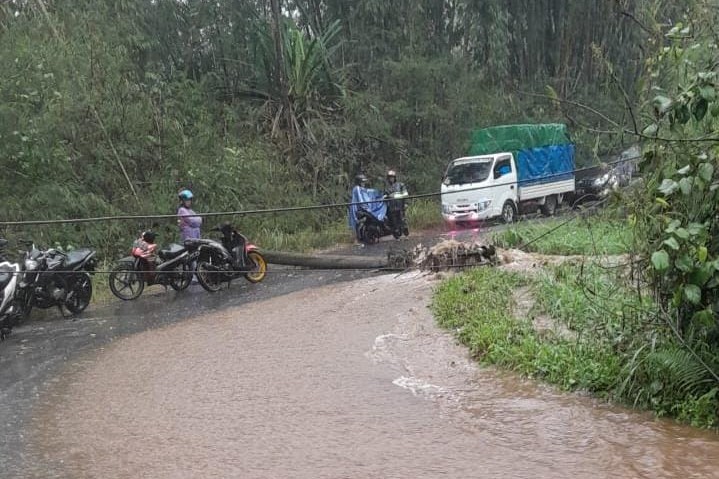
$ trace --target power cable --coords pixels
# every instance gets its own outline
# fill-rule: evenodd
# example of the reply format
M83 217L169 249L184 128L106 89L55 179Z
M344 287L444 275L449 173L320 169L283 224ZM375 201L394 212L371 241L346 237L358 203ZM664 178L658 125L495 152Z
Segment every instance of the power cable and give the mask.
M391 199L379 199L362 202L346 202L315 205L230 211L218 212L197 213L193 216L204 217L233 216L243 216L282 213L333 208L343 208L386 201ZM79 223L136 220L163 219L176 219L178 214L158 214L156 215L124 215L65 219L43 220L9 221L0 222L0 227L49 225L56 224L75 224ZM511 182L466 188L460 188L457 192L469 192L517 184L519 185L538 181L534 180L520 180ZM597 168L593 166L555 174L543 176L541 180L567 176ZM441 196L443 192L432 192L407 196L401 199L407 200L427 198ZM641 158L640 155L607 163L605 165L613 165Z

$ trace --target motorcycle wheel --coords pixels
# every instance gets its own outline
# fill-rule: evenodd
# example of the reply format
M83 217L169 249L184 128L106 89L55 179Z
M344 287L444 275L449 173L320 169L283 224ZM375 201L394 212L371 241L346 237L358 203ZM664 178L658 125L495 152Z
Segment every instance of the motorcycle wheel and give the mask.
M252 283L259 283L265 278L267 270L267 263L264 257L257 251L250 251L247 255L249 259L254 266L251 272L244 274L247 280Z
M144 282L141 273L133 271L135 265L127 263L116 264L113 271L109 276L109 285L113 294L120 299L125 300L133 300L140 296L144 288Z
M202 259L198 261L196 273L200 285L207 291L213 293L219 291L222 287L222 277L223 273L219 272L217 266L212 264L212 258L208 258L203 260Z
M366 244L375 244L379 242L380 238L380 234L377 230L376 228L367 228L365 231L365 240Z
M72 314L78 314L85 310L90 303L93 290L90 274L84 273L72 278L71 291L71 297L64 302L65 306Z
M173 276L169 283L172 289L176 291L181 291L186 289L191 285L193 272L190 265L185 263L180 266L176 268L173 273Z

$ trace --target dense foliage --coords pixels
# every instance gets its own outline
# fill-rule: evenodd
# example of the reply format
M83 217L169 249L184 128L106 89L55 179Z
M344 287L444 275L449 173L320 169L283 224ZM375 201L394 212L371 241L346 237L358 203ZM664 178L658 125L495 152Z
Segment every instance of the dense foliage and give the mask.
M672 373L695 386L693 393L712 408L714 420L719 416L719 250L719 230L719 182L718 145L719 107L717 59L718 13L713 2L693 1L681 20L665 28L656 27L658 34L651 42L658 47L655 55L648 58L642 108L638 109L644 144L644 161L642 167L647 179L646 188L634 198L631 219L636 228L636 250L640 257L648 259L644 271L662 310L659 316L682 356L682 362L666 358L658 363L666 368L681 365L681 373L667 369L667 374ZM653 344L639 357L648 361L655 355Z
M595 2L429 0L390 2L374 0L257 0L241 1L109 0L91 1L13 0L0 4L0 163L5 173L0 179L5 199L3 219L35 219L125 213L173 213L177 187L191 185L199 195L198 208L207 211L316 203L345 199L352 176L361 169L376 178L387 165L398 169L413 191L434 191L447 160L465 151L471 128L506 122L568 121L581 148L580 163L586 164L625 140L621 134L603 133L602 120L585 111L527 93L591 102L620 118L623 106L615 81L631 92L642 67L645 34L632 20L646 2ZM117 247L146 224L109 224L32 230L20 234L65 242ZM247 229L281 234L316 230L343 217L343 210L259 219L241 219ZM175 234L166 221L167 235Z

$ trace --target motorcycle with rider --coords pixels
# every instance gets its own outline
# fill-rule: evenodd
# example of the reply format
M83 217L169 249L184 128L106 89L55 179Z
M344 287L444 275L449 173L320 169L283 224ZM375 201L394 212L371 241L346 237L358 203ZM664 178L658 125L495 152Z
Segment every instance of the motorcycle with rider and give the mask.
M363 244L375 244L384 236L392 235L395 239L399 239L402 235L409 236L409 230L406 222L405 213L406 206L405 201L408 195L405 185L397 181L397 176L395 170L389 170L387 176L387 184L384 191L367 187L368 180L364 174L357 175L352 192L351 204L349 210L349 225L355 232L357 240Z
M406 219L406 203L405 199L409 196L405 185L401 182L397 181L397 173L393 170L388 170L386 177L386 184L384 197L387 199L387 204L389 223L392 229L392 233L395 238L399 238L402 235L409 236L409 231Z

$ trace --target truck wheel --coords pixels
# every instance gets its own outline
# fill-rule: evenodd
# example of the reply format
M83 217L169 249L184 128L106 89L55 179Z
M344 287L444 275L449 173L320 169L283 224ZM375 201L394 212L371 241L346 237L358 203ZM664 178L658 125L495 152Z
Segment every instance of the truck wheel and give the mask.
M516 207L512 201L506 201L503 206L501 215L502 219L505 224L509 224L514 223L517 212Z
M545 203L541 207L541 211L543 215L548 217L554 215L556 211L557 203L557 196L552 195L545 198Z

